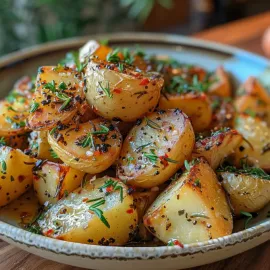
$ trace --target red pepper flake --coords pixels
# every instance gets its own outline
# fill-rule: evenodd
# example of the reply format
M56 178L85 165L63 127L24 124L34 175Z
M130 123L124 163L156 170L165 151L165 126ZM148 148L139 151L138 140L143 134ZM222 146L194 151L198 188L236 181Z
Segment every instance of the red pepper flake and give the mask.
M135 211L133 209L129 209L126 211L128 214L131 214Z
M101 152L97 150L95 151L94 152L94 156L100 156L101 154Z
M175 246L180 246L178 247L184 248L184 245L178 240L174 240L173 242Z
M84 202L85 202L89 200L88 198L85 198L81 201Z
M164 156L159 156L160 161L161 159L161 164L165 166L163 167L167 167L168 165L168 161L165 159L169 157L168 156L166 153Z
M148 78L145 78L141 80L140 85L144 86L148 85L150 81L149 80Z
M33 179L34 181L38 181L39 179L39 177L35 175L33 175Z
M120 94L122 92L122 88L116 88L112 90L114 91L113 92L117 94Z
M231 130L231 132L234 136L235 135L239 134L237 130Z
M106 192L109 193L113 191L113 187L112 186L109 186L106 188Z
M130 135L128 138L128 141L132 141L133 139L132 135L131 137Z
M47 237L48 236L52 234L53 234L54 230L53 229L49 229L48 231L44 233Z

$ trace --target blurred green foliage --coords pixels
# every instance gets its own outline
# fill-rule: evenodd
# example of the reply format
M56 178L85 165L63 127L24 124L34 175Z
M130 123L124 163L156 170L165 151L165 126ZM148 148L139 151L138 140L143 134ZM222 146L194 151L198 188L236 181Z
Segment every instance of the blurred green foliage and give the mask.
M137 30L143 22L149 15L155 4L158 3L166 8L171 8L173 0L76 0L0 0L0 55L20 49L37 43L41 43L58 39L90 34L104 32L108 32L128 30Z

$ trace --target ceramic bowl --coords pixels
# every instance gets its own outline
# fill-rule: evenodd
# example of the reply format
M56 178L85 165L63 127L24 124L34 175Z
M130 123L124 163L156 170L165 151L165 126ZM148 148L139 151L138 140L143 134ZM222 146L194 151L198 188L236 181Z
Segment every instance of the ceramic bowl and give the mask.
M12 225L6 220L0 222L0 238L29 252L51 260L80 267L92 269L181 269L211 263L238 254L254 247L270 239L270 219L266 217L270 207L266 207L254 221L248 229L236 232L229 236L198 243L185 245L184 248L163 246L159 247L111 247L97 246L66 242L52 239L30 233ZM270 62L262 57L231 47L180 36L159 34L141 33L122 33L70 39L45 44L8 55L0 59L0 70L1 92L2 97L10 90L15 80L26 74L35 74L40 65L54 65L64 56L67 51L77 49L90 39L96 39L101 40L105 38L110 40L111 45L133 47L137 44L149 54L168 55L182 62L200 65L211 71L221 64L232 73L235 85L241 83L250 75L261 77L263 80L267 80L270 67ZM236 228L243 225L236 224Z

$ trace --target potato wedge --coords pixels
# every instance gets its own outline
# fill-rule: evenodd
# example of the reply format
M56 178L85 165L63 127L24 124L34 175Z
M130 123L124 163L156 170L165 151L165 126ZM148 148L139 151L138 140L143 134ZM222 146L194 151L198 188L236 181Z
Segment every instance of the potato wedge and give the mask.
M207 93L210 95L213 95L223 97L230 97L232 94L232 88L230 80L229 75L224 69L223 66L219 66L215 71L214 75L212 79L214 82L210 87Z
M56 129L54 133L50 132L48 138L49 143L54 151L59 157L64 162L71 167L78 170L92 174L100 173L110 167L115 161L119 155L122 143L122 136L116 127L109 121L99 118L92 121L77 125L68 126L66 129L60 130Z
M36 159L30 157L24 154L21 150L17 149L13 149L7 146L0 146L0 160L1 164L0 179L0 207L3 206L16 199L25 192L32 186L33 178L33 174L32 169L35 165Z
M104 177L92 181L83 187L77 189L67 197L59 201L45 213L44 219L40 220L39 224L42 230L43 234L49 237L55 238L71 242L99 245L123 245L129 240L137 226L138 218L137 210L134 208L132 195L128 195L126 186L120 181L114 178Z
M26 120L30 112L26 111L21 111L17 110L17 107L14 107L14 105L6 101L0 101L0 136L4 136L5 137L10 136L14 136L25 133L29 130L26 126Z
M235 156L235 164L238 166L242 165L240 160L247 159L247 162L252 164L265 170L270 171L270 129L267 125L267 123L256 117L252 117L247 115L242 114L237 117L235 123L235 129L239 131L247 141L242 143L235 151L234 158Z
M33 130L48 130L57 125L57 123L67 124L77 112L84 100L83 95L83 84L79 73L67 67L58 67L46 66L39 69L37 80L37 87L33 98L33 102L28 120L29 127Z
M200 157L204 157L208 162L212 169L215 170L224 160L228 156L233 153L236 148L240 145L243 140L243 136L236 131L237 130L232 130L228 128L211 133L211 137L207 137L196 142L193 150L192 157L195 158Z
M220 237L231 234L233 225L231 212L226 199L225 194L220 185L214 172L205 160L202 158L196 161L194 165L190 165L189 171L185 173L177 180L171 183L169 187L164 192L160 194L156 200L148 210L144 217L144 224L149 231L166 244L173 239L177 239L181 244L186 244L204 241Z
M185 159L189 159L193 148L195 139L193 130L190 122L187 116L178 109L162 111L162 110L153 113L137 123L127 136L122 147L117 169L117 174L120 179L127 183L138 187L149 188L154 187L163 183L169 179L183 164Z
M7 223L17 227L21 227L25 229L29 223L31 223L39 212L40 205L38 204L38 200L36 196L34 195L34 191L31 189L25 193L17 199L0 209L0 220Z
M222 177L222 185L228 194L230 199L230 203L232 207L233 211L235 215L240 215L241 211L248 212L256 212L261 209L270 202L270 181L252 175L248 175L241 173L222 172L218 174Z
M198 132L207 129L211 122L212 118L212 113L211 104L209 99L204 93L200 94L193 93L181 94L182 95L176 94L167 94L166 92L166 96L161 95L158 107L161 109L172 109L176 108L181 109L184 113L188 115L192 123L193 129Z
M66 165L54 163L49 161L44 161L46 162L41 162L40 166L36 166L34 172L33 185L34 183L34 189L40 203L42 206L45 202L49 202L50 204L54 204L63 197L66 197L69 193L78 188L83 180L88 175L83 172L72 168Z
M94 59L88 63L86 70L87 89L86 96L88 103L92 105L95 113L107 119L114 120L121 120L127 122L131 122L154 110L158 102L160 94L160 91L163 85L163 80L158 73L146 73L137 71L131 66L122 63L122 72L120 72L118 67L121 63L110 63Z

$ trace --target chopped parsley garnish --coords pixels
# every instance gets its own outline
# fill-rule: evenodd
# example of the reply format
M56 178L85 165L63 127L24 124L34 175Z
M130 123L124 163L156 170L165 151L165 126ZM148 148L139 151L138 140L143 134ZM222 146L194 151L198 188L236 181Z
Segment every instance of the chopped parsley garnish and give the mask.
M36 111L39 107L39 103L35 102L33 104L32 102L30 109L30 113L32 113Z
M100 206L105 204L105 199L101 198L97 201L97 202L90 206L89 209L90 211L94 212L95 216L96 214L97 216L103 223L107 228L110 228L110 226L106 218L104 217L103 212L102 210L98 208Z
M107 84L104 88L102 85L100 81L98 83L100 87L107 97L108 96L110 98L114 97L113 96L113 95L110 90L110 86L108 81L107 80Z
M251 213L242 211L241 210L240 214L245 217L246 217L245 224L245 229L249 228L248 227L249 222L253 219L253 215Z

